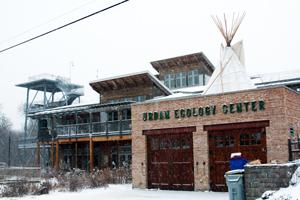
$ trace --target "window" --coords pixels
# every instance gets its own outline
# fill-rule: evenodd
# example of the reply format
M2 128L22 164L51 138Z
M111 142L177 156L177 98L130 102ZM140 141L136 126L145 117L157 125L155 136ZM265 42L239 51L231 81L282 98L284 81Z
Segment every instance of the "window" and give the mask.
M173 147L171 148L176 149L180 149L180 138L173 138L173 146L172 144Z
M227 147L231 146L232 148L234 145L234 135L225 135L225 146Z
M223 147L223 136L221 135L219 136L214 136L215 147Z
M289 125L290 131L290 136L294 137L295 136L294 133L294 126L293 125Z
M178 72L180 73L176 73L176 87L185 87L186 85L186 72Z
M122 118L123 120L127 120L131 119L131 110L123 110L122 114Z
M131 101L131 97L126 97L128 98L122 98L121 97L120 102L127 102Z
M250 143L249 142L250 139L249 134L241 134L240 137L240 146L249 146Z
M110 99L112 100L107 100L107 103L117 103L118 101L118 99Z
M210 76L206 74L204 76L204 85L207 85L209 81L211 76Z
M166 75L165 76L165 85L169 88L174 88L175 86L174 74L168 74Z
M168 140L166 139L161 139L160 148L161 149L168 149Z
M146 101L145 100L145 96L135 96L137 97L133 97L133 101L140 102Z
M152 143L151 146L152 150L158 150L159 148L159 139L152 139Z
M118 112L116 111L112 111L114 112L109 112L109 120L107 121L117 121L118 119Z
M182 138L182 148L185 149L190 148L190 142L189 138Z
M251 136L251 144L254 145L261 145L261 133L252 133Z
M196 70L191 70L193 71L189 71L188 74L188 85L190 86L199 85L199 80L198 71Z

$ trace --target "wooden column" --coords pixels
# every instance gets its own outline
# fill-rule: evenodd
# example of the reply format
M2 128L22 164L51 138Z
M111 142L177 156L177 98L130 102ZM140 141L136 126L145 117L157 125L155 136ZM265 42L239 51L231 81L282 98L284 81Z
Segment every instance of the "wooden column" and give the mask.
M92 172L94 167L94 151L92 138L90 138L90 172Z
M38 142L37 145L37 165L40 166L40 146Z
M56 148L56 170L59 171L59 144L57 141Z
M54 166L54 144L52 141L51 148L51 154L50 165L52 169Z

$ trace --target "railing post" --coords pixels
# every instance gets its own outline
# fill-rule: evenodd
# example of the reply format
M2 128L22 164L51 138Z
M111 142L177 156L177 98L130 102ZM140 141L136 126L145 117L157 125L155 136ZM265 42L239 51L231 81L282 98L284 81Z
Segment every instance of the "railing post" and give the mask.
M106 119L106 127L104 128L106 128L105 132L106 136L106 139L108 139L108 119Z
M88 113L90 114L89 127L89 133L92 134L92 112Z
M300 149L300 135L298 133L297 137L298 141L298 149Z
M119 111L119 135L121 139L122 137L122 111Z
M292 152L291 139L288 139L288 143L289 155L289 161L292 161L293 159Z

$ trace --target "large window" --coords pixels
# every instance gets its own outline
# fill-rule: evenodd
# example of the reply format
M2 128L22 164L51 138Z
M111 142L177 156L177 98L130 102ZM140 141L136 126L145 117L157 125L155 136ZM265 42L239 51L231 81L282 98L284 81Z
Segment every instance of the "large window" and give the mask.
M191 70L193 71L188 71L188 85L191 86L199 85L199 80L198 71L196 70Z
M128 98L122 98L121 97L120 102L127 102L131 101L131 97L126 97Z
M107 121L117 121L118 119L118 112L116 111L111 111L113 112L109 112L108 116L109 114L109 120Z
M186 72L178 72L180 73L176 73L176 87L186 87Z
M117 103L118 101L118 99L110 99L112 100L107 100L107 103Z
M140 102L146 101L145 100L145 96L135 96L134 98L133 96L133 101Z
M165 76L165 85L169 88L174 88L175 86L174 74L168 74L166 75Z

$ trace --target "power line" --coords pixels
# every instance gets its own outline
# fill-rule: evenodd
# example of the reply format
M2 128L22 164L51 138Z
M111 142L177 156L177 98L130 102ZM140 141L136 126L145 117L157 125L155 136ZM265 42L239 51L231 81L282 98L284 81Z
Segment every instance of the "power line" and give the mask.
M94 0L90 2L79 7L68 12L61 15L46 22L32 28L19 34L5 40L1 42L0 43L1 44L15 38L28 32L44 25L55 20L64 16L77 10L92 3L96 1L97 0Z
M98 11L86 16L76 20L64 25L52 30L37 36L22 42L7 48L0 51L0 53L1 53L8 50L16 47L26 43L30 41L34 40L38 38L46 35L56 31L60 29L64 28L75 23L85 19L102 12L117 6L126 2L130 0L126 0L124 1L123 1L108 7Z

